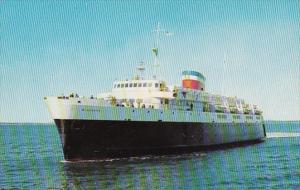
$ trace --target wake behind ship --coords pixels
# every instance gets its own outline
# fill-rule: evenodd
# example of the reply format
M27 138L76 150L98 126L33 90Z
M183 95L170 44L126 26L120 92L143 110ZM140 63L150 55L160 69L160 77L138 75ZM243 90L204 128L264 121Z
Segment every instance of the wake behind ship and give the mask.
M266 135L262 112L256 105L250 104L239 98L211 94L205 91L205 84L206 78L200 72L188 70L182 72L181 86L169 85L164 80L160 80L155 77L146 80L142 74L145 68L142 64L138 69L142 73L129 80L120 80L113 83L111 92L99 94L98 96L84 97L73 93L68 96L48 97L44 98L57 127L63 147L65 161L88 160L124 157L161 153L170 153L182 150L198 149L214 146L265 140ZM157 64L158 48L152 48L155 58L155 68Z

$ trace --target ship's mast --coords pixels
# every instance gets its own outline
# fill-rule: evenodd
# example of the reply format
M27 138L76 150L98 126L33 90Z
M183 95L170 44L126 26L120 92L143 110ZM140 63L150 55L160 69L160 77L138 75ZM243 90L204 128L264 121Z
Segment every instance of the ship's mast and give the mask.
M143 79L144 75L143 77L143 73L145 70L144 63L145 62L141 61L139 66L136 67L138 68L136 68L140 74L139 76L138 74L136 78L139 79Z
M155 30L153 31L156 33L156 37L154 47L153 49L152 47L152 51L154 55L154 70L153 77L154 79L158 78L158 69L159 65L158 54L158 49L159 37L160 33L162 33L168 36L172 35L173 34L165 30L160 28L160 24L158 21L158 24Z
M157 73L159 65L158 60L158 45L159 35L161 31L162 31L160 27L160 23L158 23L157 28L153 31L156 33L156 37L154 45L154 48L152 48L152 51L154 55L154 69L153 78L156 79L157 77Z
M225 51L224 56L224 58L222 66L223 67L222 70L222 85L221 90L222 88L221 94L224 95L225 91L225 84L224 79L226 74L225 70L226 72L226 68L227 64L226 66L227 60L227 54Z

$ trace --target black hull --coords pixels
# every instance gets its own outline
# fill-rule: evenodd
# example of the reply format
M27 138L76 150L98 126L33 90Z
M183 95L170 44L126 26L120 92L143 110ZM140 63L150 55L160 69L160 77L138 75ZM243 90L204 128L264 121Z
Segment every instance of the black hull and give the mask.
M82 160L91 160L113 158L119 158L146 155L172 154L202 150L216 149L255 143L262 141L264 139L258 137L254 139L237 142L233 142L224 144L208 145L205 140L207 137L206 129L213 126L214 127L222 126L222 124L202 123L170 122L159 122L123 121L68 120L55 120L62 142L65 160L71 161Z

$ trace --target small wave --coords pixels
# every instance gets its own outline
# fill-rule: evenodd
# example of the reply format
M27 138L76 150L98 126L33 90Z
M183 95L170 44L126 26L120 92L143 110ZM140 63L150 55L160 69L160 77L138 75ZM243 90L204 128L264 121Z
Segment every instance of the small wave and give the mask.
M110 162L117 161L125 158L116 158L114 159L104 159L88 160L62 160L59 162L64 163L72 163L70 164L75 163L87 163L102 162Z
M147 160L168 159L172 158L173 159L183 159L195 157L202 157L206 156L206 153L200 153L194 152L196 153L181 154L175 155L177 154L171 155L173 154L167 155L149 155L133 157L117 158L98 159L92 160L62 160L59 162L64 163L71 163L69 164L76 163L86 163L103 162L107 162L126 161L142 161Z
M267 133L267 138L283 138L296 137L300 137L300 133L283 132L282 132L269 132L271 133Z

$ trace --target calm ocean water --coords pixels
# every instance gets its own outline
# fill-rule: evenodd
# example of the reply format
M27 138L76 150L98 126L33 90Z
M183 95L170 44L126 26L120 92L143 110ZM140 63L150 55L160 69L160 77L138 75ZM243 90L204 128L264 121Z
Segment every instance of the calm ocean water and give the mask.
M247 146L207 152L200 152L191 154L154 157L133 158L121 160L81 163L62 163L63 156L58 133L53 124L0 124L0 189L300 189L300 122L267 122L267 130L269 138L263 143Z

